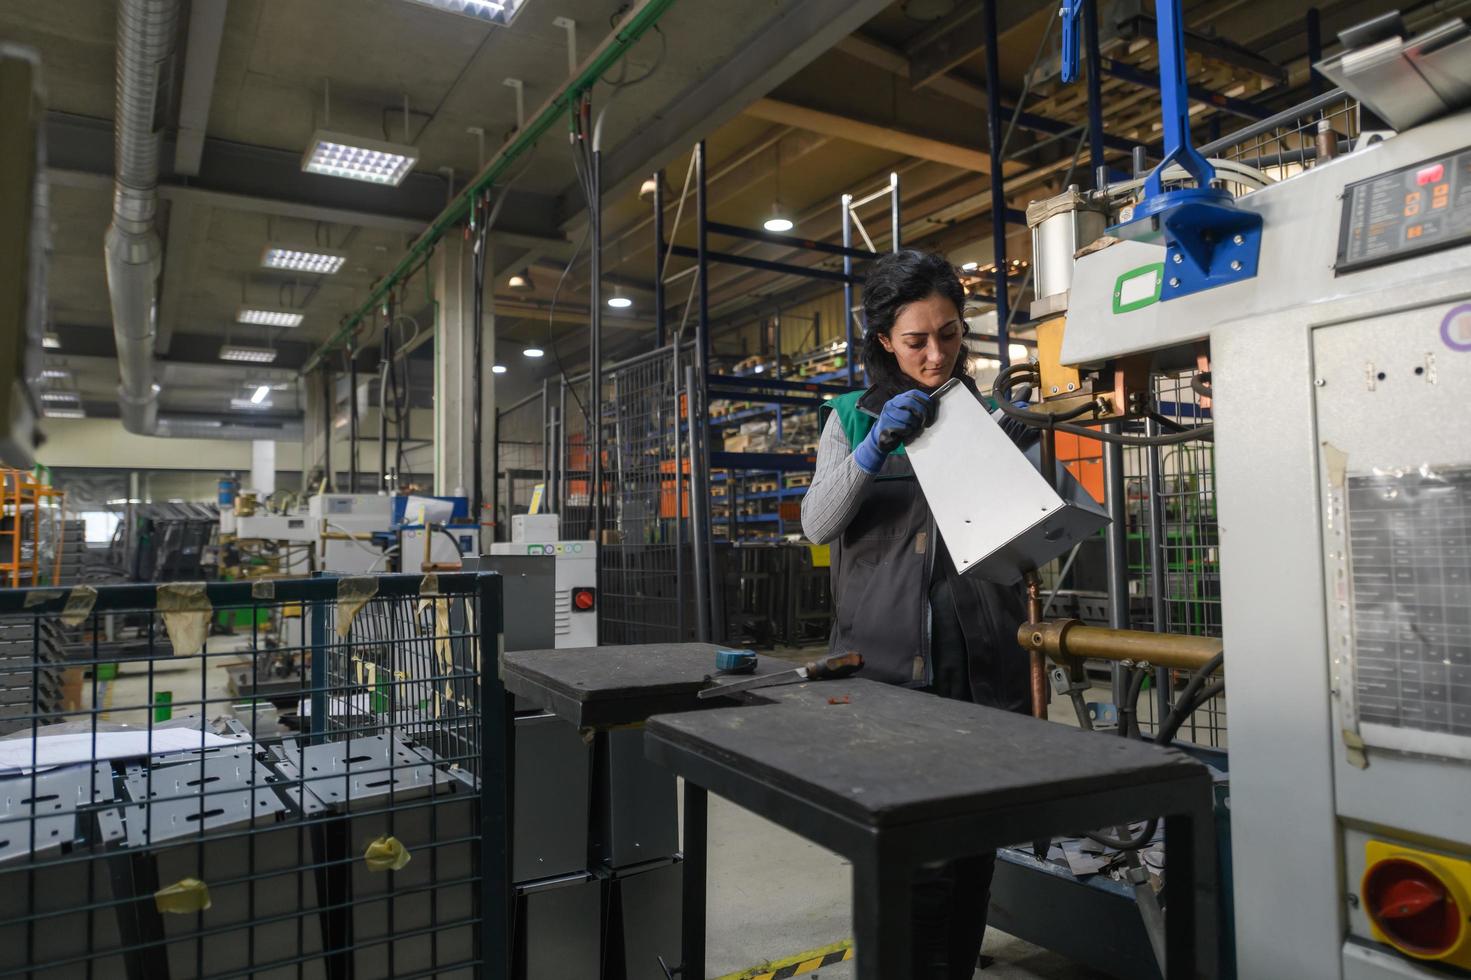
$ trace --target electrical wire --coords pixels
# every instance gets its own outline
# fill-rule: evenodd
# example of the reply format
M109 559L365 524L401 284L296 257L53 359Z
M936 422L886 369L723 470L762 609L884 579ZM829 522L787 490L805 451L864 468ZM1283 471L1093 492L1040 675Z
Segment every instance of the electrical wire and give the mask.
M1155 436L1130 436L1093 429L1085 426L1069 424L1070 420L1097 409L1092 402L1056 416L1017 408L1012 403L1010 392L1012 383L1024 377L1032 383L1040 383L1040 374L1031 363L1011 366L997 375L992 392L996 405L1005 415L1023 422L1033 428L1061 431L1087 438L1127 446L1164 446L1213 438L1214 425L1210 424L1182 429L1178 431Z

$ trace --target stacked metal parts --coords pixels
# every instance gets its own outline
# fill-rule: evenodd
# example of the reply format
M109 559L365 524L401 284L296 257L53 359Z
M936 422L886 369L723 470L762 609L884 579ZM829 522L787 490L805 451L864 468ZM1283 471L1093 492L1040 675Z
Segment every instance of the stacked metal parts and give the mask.
M504 949L504 907L497 875L482 778L490 729L482 717L482 640L490 651L498 646L500 595L497 577L462 574L222 585L132 586L0 593L0 657L4 657L5 737L0 738L0 969L51 980L82 976L143 978L475 976ZM259 701L233 698L226 669L267 642L297 670L295 684ZM139 620L146 640L133 659L118 661L106 637ZM68 667L87 674L66 710L58 703L57 659L64 651ZM211 632L223 620L249 624L232 636ZM57 621L68 622L71 640L63 644Z

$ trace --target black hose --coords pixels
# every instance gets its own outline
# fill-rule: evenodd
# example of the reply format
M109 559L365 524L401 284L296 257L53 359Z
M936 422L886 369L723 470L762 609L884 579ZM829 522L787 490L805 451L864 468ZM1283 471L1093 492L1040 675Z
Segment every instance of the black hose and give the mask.
M1158 729L1153 740L1157 745L1166 746L1172 744L1177 733L1191 715L1225 690L1225 681L1221 679L1203 687L1206 680L1224 663L1224 650L1216 655L1194 674L1174 707ZM1093 841L1118 850L1140 850L1151 842L1158 827L1159 817L1152 817L1138 836L1130 838L1117 838L1102 832L1090 832L1085 835ZM1131 682L1127 703L1131 714L1146 671L1139 668ZM1125 708L1120 708L1120 729L1125 725Z

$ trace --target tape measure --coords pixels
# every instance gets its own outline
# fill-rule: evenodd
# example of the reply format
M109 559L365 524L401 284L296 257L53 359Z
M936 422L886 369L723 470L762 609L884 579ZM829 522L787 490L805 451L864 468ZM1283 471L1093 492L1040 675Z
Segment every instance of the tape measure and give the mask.
M753 651L721 648L716 650L715 658L717 671L730 674L738 674L749 673L755 670L757 663L757 656Z

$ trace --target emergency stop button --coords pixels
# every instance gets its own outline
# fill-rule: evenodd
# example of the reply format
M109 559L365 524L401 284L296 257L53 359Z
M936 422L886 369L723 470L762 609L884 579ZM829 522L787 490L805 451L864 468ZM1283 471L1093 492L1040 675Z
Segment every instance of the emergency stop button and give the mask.
M571 599L573 609L577 611L593 611L596 606L596 590L588 587L579 587L572 590Z

